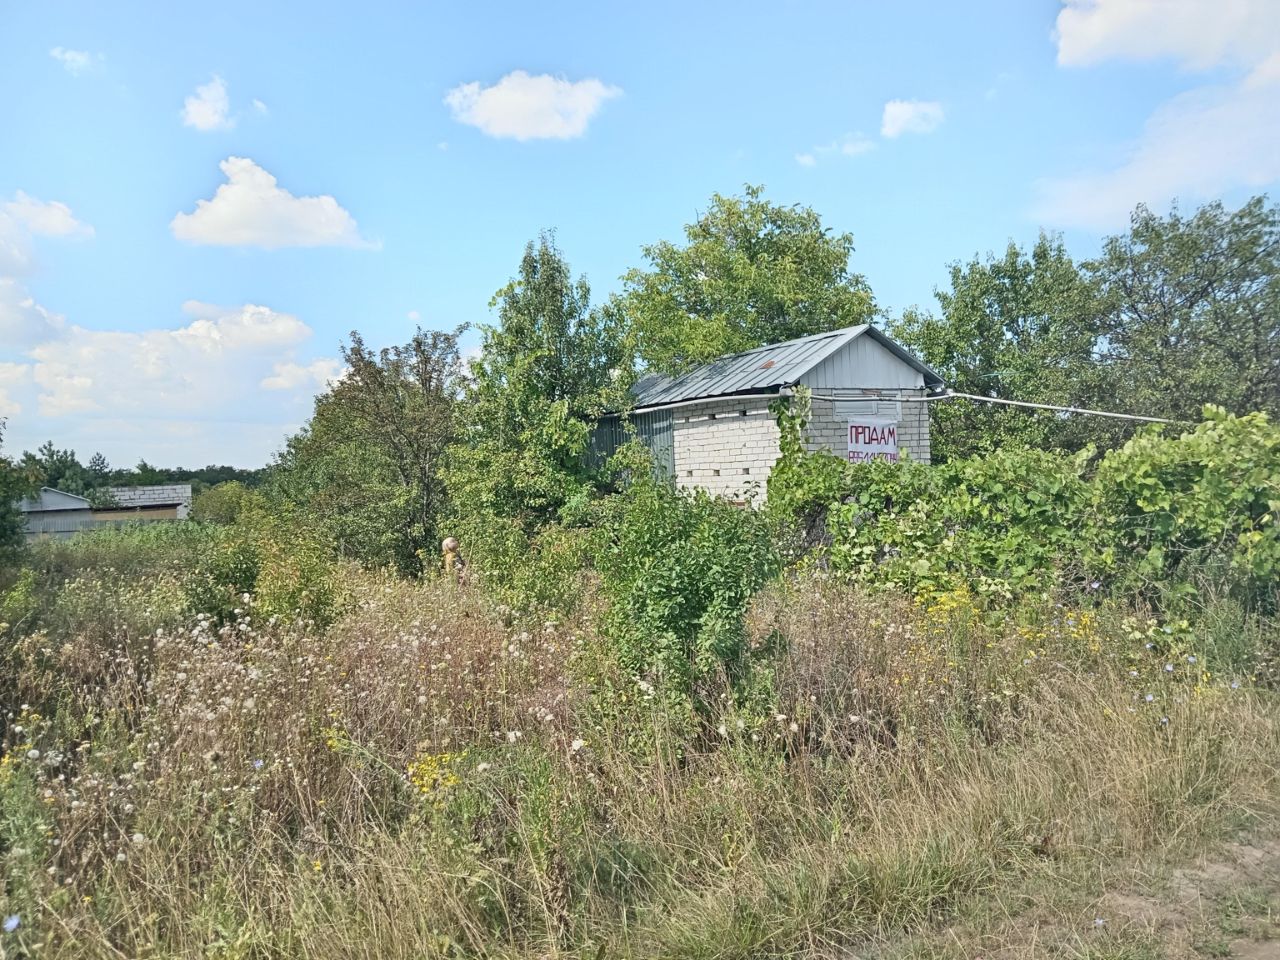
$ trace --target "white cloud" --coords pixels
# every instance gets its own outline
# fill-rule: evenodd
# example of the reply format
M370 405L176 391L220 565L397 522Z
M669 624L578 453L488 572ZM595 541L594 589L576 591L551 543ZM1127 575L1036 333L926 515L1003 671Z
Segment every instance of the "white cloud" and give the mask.
M421 315L418 310L414 309L407 312L407 318L415 323L421 320Z
M1147 121L1140 137L1128 147L1122 160L1112 167L1039 182L1034 213L1040 220L1058 225L1108 230L1123 227L1132 209L1140 202L1159 208L1176 198L1198 201L1216 198L1234 187L1261 189L1280 178L1280 82L1199 88L1180 95L1160 106Z
M31 372L29 364L0 362L0 418L9 418L22 412L22 405L17 399L11 396L11 392L29 381Z
M34 270L35 260L32 241L34 237L87 238L93 235L93 228L77 220L68 206L59 202L42 202L18 190L12 200L0 201L0 353L20 350L56 334L62 329L63 321L35 301L22 279Z
M139 331L104 331L72 326L63 336L38 344L29 352L34 362L32 377L40 389L38 404L40 414L47 417L75 415L190 417L203 418L243 408L267 370L287 359L294 349L310 338L311 330L296 317L250 303L238 308L221 308L193 301L183 306L191 321L182 327Z
M230 103L225 82L220 76L214 75L210 82L197 87L195 93L186 97L181 115L183 124L204 132L232 129L236 120L230 116Z
M891 100L884 105L882 119L881 132L884 137L892 139L907 133L925 134L934 131L944 120L944 110L941 104L933 101L901 100Z
M139 457L168 464L227 462L249 465L262 463L297 428L318 389L342 371L339 360L298 357L313 336L309 327L295 316L252 303L230 308L191 300L182 306L185 318L176 326L139 331L92 330L77 326L63 327L27 351L23 363L0 363L0 414L11 417L6 446L31 448L53 435L61 446L101 450L117 462L135 462Z
M522 141L533 139L570 139L583 136L590 121L607 100L621 95L622 90L592 77L575 82L545 74L534 76L517 69L503 77L495 84L485 87L478 81L460 85L449 91L444 100L455 120L478 128L491 137L516 139Z
M22 349L57 335L64 325L63 319L47 310L37 302L20 281L11 277L0 277L0 344L9 349Z
M341 378L345 368L339 360L326 358L304 365L292 362L277 363L273 365L273 374L260 382L261 387L268 390L292 390L302 387L321 389Z
M1172 58L1188 69L1228 68L1237 74L1235 81L1191 88L1160 105L1134 140L1117 151L1112 162L1090 170L1039 181L1033 212L1042 221L1104 230L1122 227L1138 202L1160 208L1175 198L1194 201L1212 199L1236 188L1260 189L1280 179L1280 4L1269 0L1221 0L1212 4L1178 0L1066 0L1057 20L1058 63L1080 67L1115 59Z
M377 246L361 238L355 219L330 196L296 197L278 185L276 178L249 159L232 156L219 164L228 181L219 186L212 200L198 200L194 213L177 213L170 225L173 235L178 239L197 244L231 246L255 246L263 248L335 246L358 247Z
M67 49L60 46L56 46L49 50L49 55L60 63L72 76L77 76L90 69L103 59L103 54L94 55L86 51Z
M254 107L255 111L262 115L265 115L269 113L269 107L261 100L256 98L252 100L252 106Z
M853 157L862 155L875 149L876 145L875 141L861 134L847 133L841 138L824 145L815 146L811 151L796 154L795 159L798 164L805 167L813 167L820 161L838 157Z
M6 215L19 223L32 235L77 238L89 238L95 234L92 227L77 220L67 205L56 201L42 202L18 190L13 200L0 203L0 215Z
M1060 65L1087 66L1118 58L1140 60L1169 57L1192 69L1203 70L1222 63L1252 66L1274 53L1280 38L1280 3L1271 0L1071 0L1066 0L1057 18L1055 31Z

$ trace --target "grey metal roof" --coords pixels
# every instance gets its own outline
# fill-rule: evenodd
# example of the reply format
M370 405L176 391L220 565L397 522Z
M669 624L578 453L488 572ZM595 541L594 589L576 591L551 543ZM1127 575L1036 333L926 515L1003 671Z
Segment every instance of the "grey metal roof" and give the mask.
M641 409L706 398L753 393L772 393L785 386L795 385L810 370L859 336L870 336L924 376L927 385L937 385L943 383L938 375L889 337L870 325L864 324L775 344L724 357L693 369L676 378L654 375L643 377L632 388L636 408Z
M42 487L37 495L19 502L19 510L24 513L38 513L62 511L90 510L90 501L86 498L47 487Z
M164 485L111 487L107 491L119 506L125 508L135 508L176 505L189 505L192 498L192 489L190 484L170 484Z

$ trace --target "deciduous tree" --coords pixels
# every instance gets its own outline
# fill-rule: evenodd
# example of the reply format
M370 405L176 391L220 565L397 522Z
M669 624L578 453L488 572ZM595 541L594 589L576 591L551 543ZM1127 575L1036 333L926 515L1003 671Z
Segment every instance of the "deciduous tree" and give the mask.
M848 233L832 233L810 207L779 205L764 199L762 187L747 186L742 196L713 195L709 210L685 228L685 246L662 241L643 248L648 267L631 271L624 277L625 289L617 303L635 329L640 357L653 369L674 373L724 354L867 322L876 314L873 297L864 277L849 270L854 238Z

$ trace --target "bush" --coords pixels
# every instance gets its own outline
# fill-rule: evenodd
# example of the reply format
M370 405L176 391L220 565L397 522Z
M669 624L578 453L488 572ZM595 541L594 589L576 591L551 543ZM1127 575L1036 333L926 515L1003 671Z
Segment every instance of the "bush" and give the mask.
M1260 412L1237 418L1213 407L1206 409L1206 421L1174 438L1157 429L1136 437L1101 461L1094 483L1100 513L1096 522L1117 531L1116 560L1150 582L1163 583L1176 578L1213 593L1229 593L1249 603L1276 610L1280 579L1280 428Z
M239 481L226 481L199 493L194 499L191 512L192 519L203 522L227 525L233 523L245 512L266 510L266 502L261 493L247 487Z
M1261 413L1238 418L1210 408L1205 423L1175 438L1159 427L1149 430L1092 464L1090 450L1071 457L1030 449L1008 449L931 468L909 463L844 464L827 454L808 455L793 442L770 482L769 496L776 512L809 523L824 500L830 546L824 558L839 575L860 582L903 588L920 595L944 593L962 585L1004 601L1026 591L1086 590L1118 596L1136 593L1163 604L1182 596L1234 596L1249 609L1276 610L1280 563L1280 430Z
M613 504L607 526L610 542L597 559L605 594L610 601L606 629L616 655L626 673L664 684L669 690L698 698L714 678L725 678L735 687L746 681L749 649L742 621L748 602L780 564L765 516L699 492L678 491L643 469L633 472L633 484Z

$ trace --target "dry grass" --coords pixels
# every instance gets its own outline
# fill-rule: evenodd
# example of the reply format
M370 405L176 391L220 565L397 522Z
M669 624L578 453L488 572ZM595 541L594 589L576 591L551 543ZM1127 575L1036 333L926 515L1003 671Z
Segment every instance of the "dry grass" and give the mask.
M908 949L945 956L947 930L965 957L1056 891L1075 896L1241 828L1269 829L1279 796L1280 712L1272 695L1207 675L1193 653L1149 650L1126 615L1052 606L997 624L959 595L926 608L809 580L767 592L751 616L760 659L752 691L703 716L613 669L586 613L581 623L510 625L475 592L351 575L361 605L325 632L257 620L250 602L233 624L175 623L163 596L128 607L127 624L108 609L82 610L83 623L19 642L22 708L6 722L1 815L7 908L23 925L0 941L6 951L56 957L852 957ZM1101 947L1089 916L1071 914L1058 925L1060 940Z

